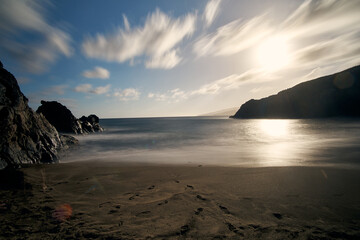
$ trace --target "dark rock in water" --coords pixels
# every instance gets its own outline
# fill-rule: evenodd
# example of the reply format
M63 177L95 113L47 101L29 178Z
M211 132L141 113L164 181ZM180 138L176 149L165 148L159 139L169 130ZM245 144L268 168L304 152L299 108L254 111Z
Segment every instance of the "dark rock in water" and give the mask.
M28 100L22 93L14 76L3 68L0 68L0 169L6 167L15 167L21 164L30 163L50 163L58 161L59 150L63 147L56 129L41 115L33 111L28 105Z
M298 84L292 88L282 91L275 95L258 100L251 100L242 105L232 118L315 118L338 117L360 117L360 65L338 73Z
M71 112L68 108L59 103L55 101L41 101L42 105L38 108L36 112L39 113L43 114L48 121L57 129L57 131L65 133L71 133L80 134L84 133L80 122Z
M79 119L81 121L81 125L85 133L86 132L90 133L93 132L102 132L103 130L99 123L99 119L96 115L92 114L87 117L83 116Z

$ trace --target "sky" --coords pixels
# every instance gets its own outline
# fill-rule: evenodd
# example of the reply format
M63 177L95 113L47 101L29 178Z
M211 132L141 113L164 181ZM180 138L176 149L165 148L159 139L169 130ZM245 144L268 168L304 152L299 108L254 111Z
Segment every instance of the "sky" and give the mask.
M233 107L237 107L249 100L263 98L308 80L340 71L360 63L360 0L308 0L304 1L272 0L173 0L109 0L105 1L87 0L64 0L60 1L40 0L0 0L0 58L5 68L15 75L22 91L29 99L29 104L35 111L42 100L58 101L69 108L77 118L83 115L95 114L102 118L181 116L194 116Z

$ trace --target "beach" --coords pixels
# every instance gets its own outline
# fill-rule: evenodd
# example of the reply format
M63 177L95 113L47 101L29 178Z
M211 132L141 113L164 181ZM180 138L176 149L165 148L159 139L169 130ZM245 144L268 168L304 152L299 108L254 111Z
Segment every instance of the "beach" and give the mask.
M1 214L0 239L360 239L360 173L358 169L353 169L322 167L263 167L255 168L211 166L191 164L178 165L107 162L76 162L72 163L26 166L19 170L25 180L15 186L12 181L2 183L0 208Z

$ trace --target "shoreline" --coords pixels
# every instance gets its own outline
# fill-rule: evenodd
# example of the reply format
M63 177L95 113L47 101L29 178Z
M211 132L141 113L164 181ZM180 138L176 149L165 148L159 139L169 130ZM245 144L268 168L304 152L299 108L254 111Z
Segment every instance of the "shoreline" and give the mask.
M12 202L4 202L1 218L1 237L12 239L22 236L28 239L51 238L68 238L85 239L89 238L112 239L195 239L199 238L222 239L326 239L355 239L360 237L360 192L360 170L323 167L264 167L258 168L203 166L195 166L154 164L146 165L137 163L131 164L121 163L79 162L61 164L37 165L20 169L25 177L24 185L18 189L0 190L1 199L12 199Z

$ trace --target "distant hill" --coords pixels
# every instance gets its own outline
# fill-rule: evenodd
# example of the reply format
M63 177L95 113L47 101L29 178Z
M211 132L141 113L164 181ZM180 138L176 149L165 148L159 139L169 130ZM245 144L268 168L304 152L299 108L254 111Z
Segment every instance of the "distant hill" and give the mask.
M198 116L229 116L234 114L238 109L238 107L231 107L233 108L229 108L220 110L213 112L202 114Z
M360 117L360 65L337 73L322 77L316 79L301 83L289 89L282 91L277 94L258 100L252 99L242 105L235 115L230 117L237 118L316 118L339 117Z

